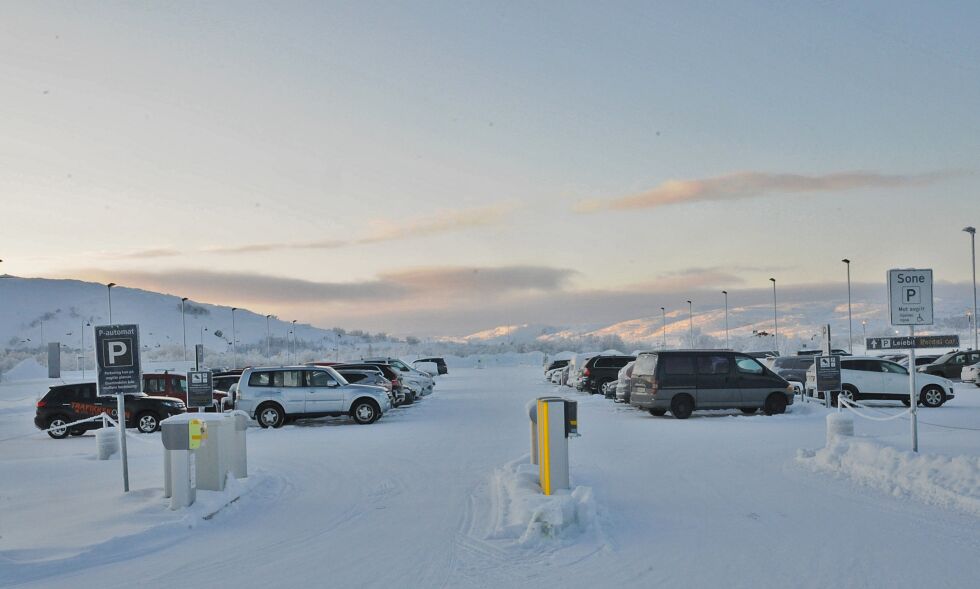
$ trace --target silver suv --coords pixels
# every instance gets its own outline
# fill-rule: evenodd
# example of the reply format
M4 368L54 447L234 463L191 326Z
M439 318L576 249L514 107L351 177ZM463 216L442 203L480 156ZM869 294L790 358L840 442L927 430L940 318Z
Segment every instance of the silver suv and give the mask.
M243 373L239 384L236 408L245 411L264 428L272 427L277 428L296 419L349 415L357 424L371 424L392 406L386 391L381 387L350 384L331 367L288 366L282 367L248 368Z

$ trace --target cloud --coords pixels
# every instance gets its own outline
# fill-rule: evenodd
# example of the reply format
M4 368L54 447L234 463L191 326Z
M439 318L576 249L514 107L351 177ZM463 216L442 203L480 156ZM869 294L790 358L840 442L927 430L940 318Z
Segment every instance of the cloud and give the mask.
M599 199L580 202L573 207L576 212L588 213L606 210L627 210L659 207L692 202L731 200L759 197L772 193L792 193L833 192L867 188L906 188L929 184L960 174L955 171L943 171L913 175L893 175L862 171L851 171L822 175L778 174L755 172L741 172L704 179L669 180L649 191L634 195L604 200Z
M387 242L460 231L465 229L500 224L517 208L512 204L499 204L490 206L468 209L444 210L425 216L401 219L369 220L370 231L364 235L344 240L331 239L291 242L279 242L210 247L204 250L209 253L235 254L305 249L335 249L357 245Z
M147 259L165 257L175 257L183 254L179 250L167 248L151 248L120 252L116 253L112 252L99 252L97 255L104 258L113 259Z

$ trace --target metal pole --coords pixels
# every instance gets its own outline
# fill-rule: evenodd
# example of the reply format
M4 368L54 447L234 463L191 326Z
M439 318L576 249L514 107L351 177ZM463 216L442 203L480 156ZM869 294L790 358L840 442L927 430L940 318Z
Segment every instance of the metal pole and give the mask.
M661 307L662 312L663 324L662 330L663 344L663 349L665 350L667 349L666 330L666 320L665 307Z
M111 288L115 286L115 283L109 283L107 286L107 292L108 314L108 322L111 326L112 322L112 318L111 295Z
M851 289L850 260L845 258L841 261L846 264L847 270L848 307L849 335L849 345L848 349L849 353L853 355L853 342L852 319Z
M917 400L915 378L916 371L915 366L915 333L914 326L910 324L909 329L911 343L909 359L909 391L910 397L912 450L914 452L918 452L917 419Z
M773 286L773 298L774 320L774 347L777 354L779 354L778 335L777 301L776 296L776 280L773 278L768 279L772 282Z
M862 326L864 342L865 354L867 354L867 344L866 325L866 321L862 319Z
M296 335L296 321L295 318L292 322L292 351L293 357L292 361L294 364L298 363L298 353Z
M729 341L729 332L728 309L728 295L727 291L721 291L724 295L725 313L725 331L726 337L725 342L726 342L725 346L726 350L730 348Z
M234 365L233 368L237 368L238 363L237 352L237 344L235 318L235 312L238 308L232 308L231 313L232 311L232 341Z
M117 394L117 414L119 430L121 456L123 469L124 492L129 492L128 461L126 438L125 394Z
M980 329L978 329L977 298L976 260L975 238L976 234L976 228L972 227L967 227L963 230L971 235L971 255L972 265L973 287L974 310L973 314L974 330L974 349L980 349Z
M186 363L186 324L184 303L189 299L186 297L182 297L181 300L182 332L183 334L183 339L182 360Z
M267 325L267 352L266 356L271 359L271 332L270 321L271 315L266 315Z
M693 304L691 300L686 301L689 305L689 323L690 341L690 345L691 349L694 349L693 319Z

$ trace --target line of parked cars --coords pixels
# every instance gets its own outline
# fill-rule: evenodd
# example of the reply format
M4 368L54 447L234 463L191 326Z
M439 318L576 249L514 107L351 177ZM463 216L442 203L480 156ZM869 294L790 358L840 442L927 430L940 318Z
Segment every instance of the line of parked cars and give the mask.
M757 358L750 354L725 350L669 350L642 352L634 356L600 354L585 358L556 361L545 368L545 379L554 384L571 386L583 392L601 393L605 396L661 416L668 412L682 420L698 409L739 409L748 415L760 410L769 415L783 413L797 393L823 399L823 393L816 391L815 355L808 352L792 356ZM832 402L836 405L840 396L852 400L894 400L909 405L909 369L897 361L902 358L854 356L836 350L842 357L841 390L833 392ZM955 397L952 380L943 376L942 367L962 365L978 354L974 350L933 356L931 361L919 366L915 380L919 390L918 405L937 408ZM978 383L980 368L979 364L961 370L964 382Z
M428 358L414 364L422 370L394 358L369 358L351 363L318 362L294 366L252 367L241 370L215 371L213 403L206 411L243 410L263 428L277 428L297 420L330 416L349 416L357 424L370 424L395 407L413 403L434 391L434 376L449 373L443 358ZM98 396L96 383L75 383L52 386L36 404L35 425L53 438L60 439L102 427L99 420L68 426L74 422L105 413L116 419L117 401L114 396ZM163 419L188 411L186 375L165 372L143 374L143 392L126 396L126 426L144 433L157 432Z

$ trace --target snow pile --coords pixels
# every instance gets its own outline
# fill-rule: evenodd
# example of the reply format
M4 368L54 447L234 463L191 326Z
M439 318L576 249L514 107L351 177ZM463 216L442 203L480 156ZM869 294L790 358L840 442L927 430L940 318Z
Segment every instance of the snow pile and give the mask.
M798 450L797 461L815 471L851 479L860 484L878 489L897 497L908 497L946 508L954 508L980 517L980 457L970 456L948 456L920 454L877 445L869 442L852 440L842 440L818 451Z
M496 539L507 539L523 546L533 546L549 541L573 538L584 533L596 531L597 524L595 504L591 488L579 486L570 491L560 489L550 496L542 495L537 465L530 464L529 456L520 459L494 471L491 483L495 521L490 537Z
M48 370L34 358L30 357L21 361L10 370L3 373L4 380L9 381L15 381L45 379L48 375Z

